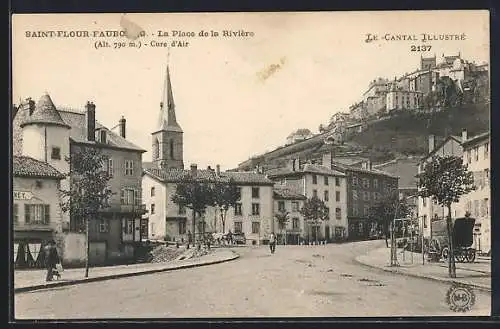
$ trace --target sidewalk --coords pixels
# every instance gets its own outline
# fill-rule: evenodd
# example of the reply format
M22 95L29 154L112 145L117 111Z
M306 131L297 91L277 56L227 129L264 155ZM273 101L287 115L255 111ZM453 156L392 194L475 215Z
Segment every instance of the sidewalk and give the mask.
M85 268L71 269L67 269L63 272L60 280L45 282L46 270L18 270L14 272L14 293L50 288L82 283L99 281L153 273L216 264L236 259L240 256L233 251L218 249L207 255L198 258L182 260L178 260L164 263L149 263L103 267L94 267L89 269L89 278L84 278Z
M356 261L361 264L386 271L410 276L423 278L445 282L453 282L467 285L482 291L491 292L491 259L478 257L474 263L456 263L456 278L449 278L447 270L448 266L445 262L435 263L431 263L425 260L425 265L422 265L422 254L418 253L413 253L413 263L411 262L412 256L410 252L406 251L403 259L402 249L398 249L398 260L400 266L394 267L390 267L390 249L384 247L370 251L368 254L356 257Z

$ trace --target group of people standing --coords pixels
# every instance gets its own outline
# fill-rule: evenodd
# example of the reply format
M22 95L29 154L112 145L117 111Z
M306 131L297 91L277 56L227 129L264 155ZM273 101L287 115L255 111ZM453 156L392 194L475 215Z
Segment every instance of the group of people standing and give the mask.
M56 244L54 240L50 240L44 248L44 256L45 266L47 270L46 279L46 281L52 281L54 277L55 274L60 275L56 269L58 263L59 264L60 263L60 259L59 255L57 251Z

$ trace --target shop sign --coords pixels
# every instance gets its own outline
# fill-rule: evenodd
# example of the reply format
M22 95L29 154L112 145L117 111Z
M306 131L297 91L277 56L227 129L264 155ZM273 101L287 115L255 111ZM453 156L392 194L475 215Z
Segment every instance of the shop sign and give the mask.
M13 192L14 198L14 200L31 200L33 196L33 195L31 192L27 191L15 191Z

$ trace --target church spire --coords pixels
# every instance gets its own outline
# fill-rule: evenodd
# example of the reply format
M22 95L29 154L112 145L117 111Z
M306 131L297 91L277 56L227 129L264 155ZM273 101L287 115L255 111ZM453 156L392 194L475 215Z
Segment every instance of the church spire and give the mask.
M182 132L180 125L176 122L175 106L171 82L169 66L169 54L168 56L167 65L162 96L162 100L160 104L160 112L157 129L165 131L173 131Z

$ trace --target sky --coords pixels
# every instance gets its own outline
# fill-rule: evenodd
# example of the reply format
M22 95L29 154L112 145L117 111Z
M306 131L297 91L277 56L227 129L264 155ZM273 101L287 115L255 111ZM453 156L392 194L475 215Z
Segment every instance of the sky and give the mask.
M36 101L47 91L57 106L67 106L82 110L87 100L96 103L96 119L109 128L115 126L122 115L127 119L127 139L145 149L143 161L151 161L151 136L157 120L167 62L169 62L177 119L184 131L184 167L194 163L201 167L220 165L222 170L234 168L241 162L284 144L287 136L298 128L307 128L314 132L336 112L348 110L349 105L360 100L370 81L378 77L394 78L418 68L421 57L461 54L467 61L489 62L489 13L485 11L406 11L399 12L241 13L159 14L80 14L14 15L12 33L13 103L31 96ZM102 38L93 36L94 31L122 31L123 27L143 29L146 35L135 40L141 42L141 47L114 48L114 42L131 42L126 38ZM87 31L90 37L27 37L27 31ZM464 35L465 40L421 42L422 33L433 35L449 34ZM382 38L386 35L416 35L418 41L387 41ZM167 43L186 40L190 44L185 47L152 47L151 42ZM223 37L222 30L253 32L253 37ZM218 37L198 37L200 30L221 32ZM430 51L411 51L411 45L431 45ZM171 36L174 30L195 33L195 37ZM377 34L381 40L365 42L367 33ZM107 41L111 47L95 49L96 41ZM169 32L170 36L160 36L158 31Z

